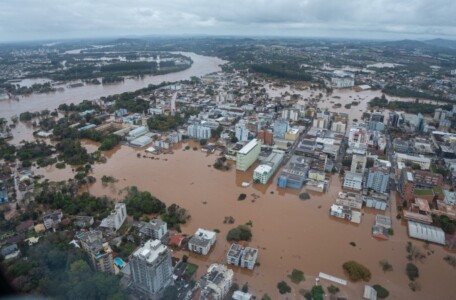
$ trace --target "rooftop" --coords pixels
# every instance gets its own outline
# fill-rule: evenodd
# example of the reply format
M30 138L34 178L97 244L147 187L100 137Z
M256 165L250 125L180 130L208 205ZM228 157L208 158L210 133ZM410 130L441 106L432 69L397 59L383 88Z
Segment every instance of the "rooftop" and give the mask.
M256 145L257 147L258 141L257 139L252 139L249 143L244 146L238 153L241 154L245 155L249 153Z

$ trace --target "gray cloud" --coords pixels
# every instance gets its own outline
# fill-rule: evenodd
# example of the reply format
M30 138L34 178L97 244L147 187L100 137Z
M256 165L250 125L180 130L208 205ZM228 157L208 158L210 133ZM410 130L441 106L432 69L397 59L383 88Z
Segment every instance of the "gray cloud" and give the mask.
M402 38L456 37L456 1L452 0L307 0L300 1L286 0L244 0L219 1L207 0L112 0L108 1L76 0L0 0L0 41L17 40L87 37L162 34L202 34L247 35L316 36L395 39Z

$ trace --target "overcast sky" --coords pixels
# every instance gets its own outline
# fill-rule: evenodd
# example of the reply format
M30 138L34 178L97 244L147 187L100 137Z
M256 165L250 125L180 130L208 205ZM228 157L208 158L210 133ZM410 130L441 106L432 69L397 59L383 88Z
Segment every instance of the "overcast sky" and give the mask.
M456 39L456 0L264 0L112 0L0 0L0 41L38 40L47 39L105 37L181 34L284 36L396 39L411 38L423 39L437 37Z

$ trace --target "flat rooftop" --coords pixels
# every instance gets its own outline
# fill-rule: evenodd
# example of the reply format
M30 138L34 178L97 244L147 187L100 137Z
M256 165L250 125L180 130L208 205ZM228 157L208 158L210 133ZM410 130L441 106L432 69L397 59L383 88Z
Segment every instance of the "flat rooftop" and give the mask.
M238 154L242 154L244 155L248 154L256 145L257 147L258 141L257 139L253 139L240 150L239 150Z

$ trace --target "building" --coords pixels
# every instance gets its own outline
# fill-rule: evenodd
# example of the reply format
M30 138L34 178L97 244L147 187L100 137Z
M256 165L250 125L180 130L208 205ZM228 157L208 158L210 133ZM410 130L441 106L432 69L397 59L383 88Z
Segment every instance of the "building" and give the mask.
M0 190L0 204L9 202L8 194L6 190L7 189L2 189L4 190Z
M273 139L273 134L272 130L264 128L263 130L258 133L258 139L262 141L262 144L272 146L274 142Z
M355 82L354 81L354 75L350 73L338 70L336 70L335 72L334 70L331 80L332 85L337 88L346 88L353 87Z
M245 248L239 244L233 243L230 248L227 254L227 263L233 265L238 266L252 270L254 269L258 255L258 249L254 248L246 247Z
M130 144L131 145L137 147L144 147L152 143L153 142L152 138L146 135L143 135L129 142Z
M48 230L56 228L61 222L63 215L62 211L60 209L53 212L49 212L43 215L43 223L46 229Z
M243 124L236 124L235 129L235 135L238 141L241 142L248 141L249 135L249 131L245 125L245 124L241 123Z
M414 199L414 194L415 186L414 179L412 171L407 169L408 168L403 168L399 179L398 181L399 191L403 199L410 201Z
M166 237L168 232L167 227L167 223L159 219L153 219L148 222L141 222L140 228L139 231L142 238L146 240L152 239L153 240L159 240L163 241L164 237Z
M213 264L209 266L207 273L206 273L201 279L198 283L198 290L199 296L195 299L204 300L220 300L224 299L227 295L232 285L234 275L232 270L228 269L225 265L217 264Z
M147 133L148 131L147 127L143 126L141 126L132 130L128 133L128 136L132 138L137 138Z
M358 209L361 209L363 204L363 199L361 195L359 194L353 193L347 192L349 193L339 192L335 202L338 206L339 205L346 207Z
M173 270L170 250L158 240L149 240L141 247L136 250L131 256L129 265L131 270L132 286L137 292L146 295L147 298L155 300L161 299L164 291L167 287L173 284Z
M94 218L91 216L76 216L73 222L73 223L76 227L83 228L87 228L93 225L94 221Z
M351 167L350 171L356 173L364 173L365 168L367 160L367 159L366 155L364 151L360 151L354 150L353 153Z
M92 266L95 270L105 272L109 272L114 273L114 266L113 259L112 250L108 243L104 240L101 231L96 230L94 231L90 231L82 232L76 235L77 238L80 242L82 248L88 255Z
M244 249L245 248L241 245L236 243L233 243L230 247L229 251L227 253L227 264L236 265L234 266L239 266Z
M299 129L297 128L290 128L285 134L284 139L285 137L285 140L291 141L295 142L299 137Z
M358 225L361 221L361 216L362 216L361 212L352 210L352 208L345 206L334 204L330 207L330 208L329 212L331 216L351 221L351 222L358 223Z
M344 178L343 188L348 189L356 191L362 191L363 175L359 173L350 172L346 172Z
M124 203L117 203L109 216L103 219L100 225L100 227L102 227L107 228L111 230L116 231L121 227L127 217L126 206Z
M258 255L258 249L254 248L246 247L243 252L242 257L241 255L240 267L246 268L252 270L254 269Z
M242 171L246 171L257 159L260 153L261 149L261 141L257 139L253 139L240 150L237 152L236 161L236 169Z
M425 157L415 156L399 153L397 153L396 156L397 162L401 162L405 164L409 163L410 164L416 164L420 165L422 171L423 170L428 170L430 169L431 159Z
M284 168L283 167L278 177L277 184L279 187L284 188L289 187L295 189L300 189L304 183L307 177L307 174L309 170L309 164L308 159L303 157L294 155L291 158Z
M335 121L337 122L333 122L331 126L331 130L340 133L345 133L346 131L346 123L345 123L341 121Z
M261 163L254 171L253 175L253 179L263 184L266 184L275 172L282 162L286 152L279 150L273 150L271 154L264 160Z
M384 120L384 116L383 113L377 112L375 112L371 114L370 119L368 123L368 127L370 130L377 131L383 131L385 128Z
M387 168L377 167L373 167L369 169L369 172L366 187L367 185L367 188L371 189L379 193L385 193L387 190L390 176L389 175L389 171Z
M318 118L314 118L313 121L312 126L316 128L323 129L327 129L329 124L328 119L323 117L316 117Z
M282 115L281 113L282 119L296 121L299 119L299 109L285 109L283 110L282 111Z
M452 112L444 110L440 108L436 108L434 114L434 120L436 121L440 121L446 119L447 117L451 117L452 113Z
M412 221L408 221L408 233L411 238L415 238L417 239L435 243L445 245L445 233L441 228L433 226Z
M209 139L211 136L211 129L208 127L198 124L191 124L193 125L189 125L187 129L187 135L192 138L199 139Z
M288 130L289 126L289 122L281 118L279 118L275 120L274 125L274 129L273 134L274 138L284 139L285 135L285 134Z
M196 232L195 234L190 240L188 244L188 248L190 251L198 253L202 255L207 255L211 248L215 243L216 239L216 232L203 229L199 228Z
M415 185L415 188L432 188L437 186L438 187L443 187L443 177L441 174L437 173L433 173L429 171L414 170L413 173Z
M456 204L456 192L447 190L443 190L444 196L444 203L448 204L449 205L455 206Z

